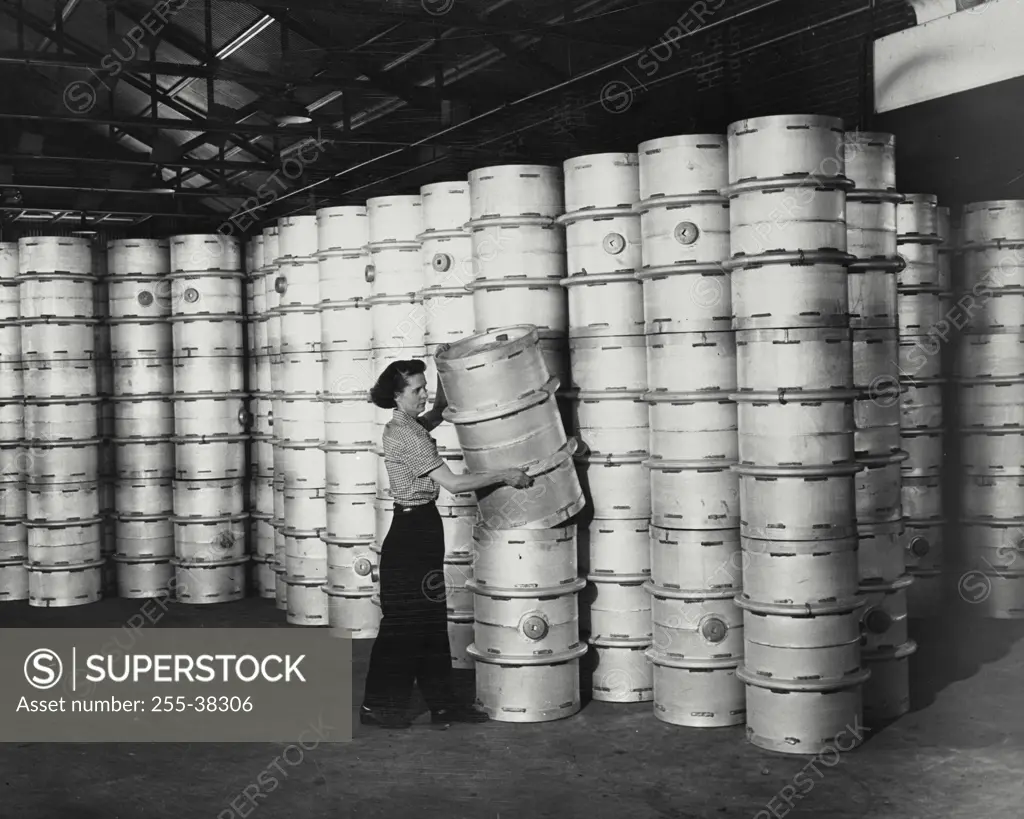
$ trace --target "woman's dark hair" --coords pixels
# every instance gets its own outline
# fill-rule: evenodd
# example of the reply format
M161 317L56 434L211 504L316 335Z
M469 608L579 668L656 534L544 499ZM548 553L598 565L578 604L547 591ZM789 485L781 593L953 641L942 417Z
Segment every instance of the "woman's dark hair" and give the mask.
M394 409L396 405L395 396L403 391L407 385L409 376L424 374L426 370L426 363L421 360L395 360L383 371L370 391L370 400L378 407L385 409Z

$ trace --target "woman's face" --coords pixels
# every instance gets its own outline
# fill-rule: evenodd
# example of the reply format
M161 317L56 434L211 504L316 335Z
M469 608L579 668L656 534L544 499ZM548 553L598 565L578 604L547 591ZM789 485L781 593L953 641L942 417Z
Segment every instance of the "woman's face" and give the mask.
M415 417L422 413L425 409L427 400L427 390L425 374L416 374L406 378L406 385L403 391L396 395L396 405L404 412Z

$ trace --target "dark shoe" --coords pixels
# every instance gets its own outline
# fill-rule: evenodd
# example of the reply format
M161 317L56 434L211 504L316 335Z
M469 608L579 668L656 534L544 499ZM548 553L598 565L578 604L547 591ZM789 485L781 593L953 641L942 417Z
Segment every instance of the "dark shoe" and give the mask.
M449 708L432 711L431 720L432 724L469 723L481 723L489 721L489 716L484 709L477 705L460 705Z
M373 709L363 706L360 710L360 721L361 725L367 725L390 729L407 729L411 727L411 722L404 713L379 709Z

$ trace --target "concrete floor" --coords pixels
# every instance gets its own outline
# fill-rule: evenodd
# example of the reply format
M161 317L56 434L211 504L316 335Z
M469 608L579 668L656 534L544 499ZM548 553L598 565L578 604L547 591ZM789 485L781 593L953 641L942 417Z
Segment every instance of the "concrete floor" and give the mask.
M21 819L158 819L162 817L206 817L210 819L352 817L371 819L517 819L714 817L848 819L866 817L1020 819L1024 814L1024 622L968 621L966 606L952 609L944 622L913 623L912 634L922 646L912 665L913 712L871 737L863 747L813 771L807 759L766 753L746 743L742 727L705 731L672 727L655 720L650 704L618 705L593 702L568 721L533 725L491 724L436 730L419 720L411 731L391 732L357 727L353 743L318 747L303 754L274 792L258 793L255 807L237 797L272 765L287 745L29 744L0 746L0 816ZM77 609L33 610L23 603L0 607L0 625L7 627L120 627L139 607L140 601L113 599ZM211 607L171 605L160 627L282 627L284 617L269 601L253 599ZM355 699L360 698L371 643L355 643ZM813 786L789 805L777 796L804 769Z

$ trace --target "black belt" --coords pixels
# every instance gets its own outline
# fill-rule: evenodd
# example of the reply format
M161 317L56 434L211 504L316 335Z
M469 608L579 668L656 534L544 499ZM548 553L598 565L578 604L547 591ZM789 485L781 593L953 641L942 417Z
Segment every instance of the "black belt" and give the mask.
M430 508L434 506L434 502L430 501L416 505L405 505L396 501L394 504L394 512L398 514L406 514Z

